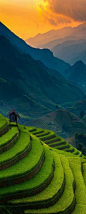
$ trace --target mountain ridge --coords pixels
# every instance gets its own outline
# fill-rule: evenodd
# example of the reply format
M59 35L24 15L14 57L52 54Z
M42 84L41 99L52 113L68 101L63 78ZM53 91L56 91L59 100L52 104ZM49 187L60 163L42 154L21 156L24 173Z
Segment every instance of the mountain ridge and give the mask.
M7 94L7 89L3 90L3 84L9 84L11 85L8 91L9 97L10 101L6 104L10 107L11 106L17 110L22 114L24 114L30 117L37 117L49 112L49 111L54 110L57 103L61 103L70 101L71 102L77 101L79 99L84 95L83 91L71 83L66 80L62 75L55 71L56 72L54 75L54 71L49 69L44 65L40 62L35 60L29 55L24 54L20 53L16 47L12 45L8 39L2 36L0 36L0 49L1 53L0 58L0 78L4 80L0 85L2 84L2 93L1 95L3 99L4 96L4 100L2 99L1 104L2 114L4 110L4 103L7 103L6 99L8 95L4 95L5 91ZM16 91L17 95L17 97L13 95ZM11 100L10 97L10 90L12 95L11 96ZM18 100L19 98L20 102L19 104ZM4 83L4 82L8 82L9 83ZM18 89L19 93L17 93ZM70 98L70 94L71 92L71 96Z
M67 36L76 36L78 39L78 37L82 38L81 37L85 39L85 35L86 25L85 23L83 24L81 24L75 27L74 28L69 26L70 27L66 27L59 29L53 31L56 32L57 32L55 36L55 33L53 37L52 38L52 33L50 35L50 33L52 30L43 34L40 34L41 38L41 44L40 42L39 35L37 35L34 37L27 39L26 42L28 39L28 44L30 44L35 47L39 47L43 45L48 42L50 42L56 39L63 38ZM45 35L48 35L48 39L46 42L45 38ZM44 40L42 40L42 38L44 35ZM36 41L35 39L36 37Z
M48 67L56 70L58 71L62 70L61 71L67 70L66 69L71 66L69 64L64 62L64 61L57 58L53 56L53 54L48 48L48 50L46 49L42 51L42 50L34 48L26 44L25 41L24 41L17 36L13 33L6 27L1 22L0 24L0 35L2 35L6 37L6 38L10 40L10 41L20 52L25 53L30 55L36 60L40 60ZM45 56L46 53L46 58Z

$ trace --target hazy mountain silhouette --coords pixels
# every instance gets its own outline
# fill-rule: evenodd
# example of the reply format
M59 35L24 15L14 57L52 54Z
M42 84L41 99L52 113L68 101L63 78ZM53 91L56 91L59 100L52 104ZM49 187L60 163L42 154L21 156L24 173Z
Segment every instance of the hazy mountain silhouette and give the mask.
M54 31L53 30L53 35L56 34L56 35L52 37L52 31L48 32L47 32L44 34L37 35L36 37L28 39L30 45L30 43L34 46L36 46L42 48L49 48L54 54L54 56L59 58L68 63L72 65L73 64L80 60L82 60L85 64L86 62L86 23L85 23L73 28L71 28L69 27ZM73 42L74 39L72 38L75 38L75 41ZM48 35L49 32L49 37ZM41 39L41 44L40 42ZM39 38L40 36L40 40ZM47 41L46 39L47 37Z
M35 47L41 46L50 41L52 41L56 39L58 39L62 37L62 38L65 37L71 33L72 33L72 29L73 31L72 27L64 27L64 28L56 30L51 30L45 33L41 34L41 33L36 35L35 37L32 37L26 40L27 43L32 46Z
M82 24L72 29L74 30L71 32L71 36L75 36L84 38L85 40L86 36L86 23Z
M71 27L65 27L61 29L55 30L51 30L43 34L38 34L34 37L32 37L26 40L26 41L28 44L33 46L34 47L41 47L46 48L46 46L47 48L46 43L53 42L54 42L54 40L62 39L66 37L77 37L77 39L80 38L84 38L85 40L86 36L86 23L73 28ZM56 43L55 45L57 45Z
M67 62L71 64L73 64L77 61L82 60L85 64L86 62L85 54L86 50L86 40L82 39L81 39L77 41L68 41L58 45L53 48L52 51L56 57L58 57L62 59L63 61L63 59Z
M51 49L55 56L57 56L57 55L62 55L62 57L64 57L64 52L66 52L66 50L69 47L69 51L72 46L74 46L78 44L79 45L79 44L82 44L85 43L86 41L85 39L79 39L79 40L69 40L69 41L65 41L65 42L63 42L62 44L59 44L55 46L53 49ZM72 53L68 53L68 54L72 54ZM78 50L77 50L78 51ZM63 55L62 54L63 54Z
M44 49L42 48L47 48L51 50L52 50L56 45L61 44L66 41L78 40L81 39L75 36L68 36L66 37L54 40L44 44L45 45L40 45L37 47Z

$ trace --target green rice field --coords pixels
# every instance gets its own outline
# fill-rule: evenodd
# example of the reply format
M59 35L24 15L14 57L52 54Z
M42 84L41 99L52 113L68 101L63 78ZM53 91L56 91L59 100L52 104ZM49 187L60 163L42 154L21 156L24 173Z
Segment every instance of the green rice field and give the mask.
M39 128L31 127L25 127L21 125L16 126L16 124L14 123L9 124L9 122L4 116L0 115L0 177L0 214L64 214L86 214L86 157L78 150L71 145L65 140L57 135L52 131Z

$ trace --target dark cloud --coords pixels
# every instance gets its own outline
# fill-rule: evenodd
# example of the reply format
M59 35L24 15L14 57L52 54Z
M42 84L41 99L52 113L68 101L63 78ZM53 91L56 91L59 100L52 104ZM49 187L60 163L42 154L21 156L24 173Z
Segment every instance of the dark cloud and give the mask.
M55 20L51 18L47 18L47 19L50 23L52 25L57 26L57 24Z
M74 20L75 21L86 21L86 0L44 0L44 1L49 3L48 8L53 12L56 14L65 16L66 18L70 18Z
M62 23L63 24L71 23L71 22L70 18L62 15L57 14L54 12L53 14L53 10L51 13L51 11L48 7L46 11L43 6L44 5L39 5L40 9L41 9L41 13L44 19L44 22L48 21L51 25L56 26L57 26ZM48 0L44 0L45 2ZM50 5L49 6L50 8Z

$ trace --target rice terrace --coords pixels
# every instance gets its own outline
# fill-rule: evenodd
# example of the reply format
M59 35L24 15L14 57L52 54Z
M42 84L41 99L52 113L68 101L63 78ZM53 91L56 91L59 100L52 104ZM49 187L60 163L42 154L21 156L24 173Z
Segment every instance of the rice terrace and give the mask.
M86 0L0 0L0 214L86 214Z
M31 127L26 127L22 125L17 125L14 123L9 124L9 120L0 114L0 213L17 214L23 214L36 213L34 214L43 213L41 214L50 213L58 213L67 214L71 213L76 214L86 213L86 157L79 151L60 137L53 132L39 128Z

